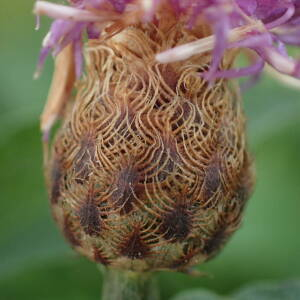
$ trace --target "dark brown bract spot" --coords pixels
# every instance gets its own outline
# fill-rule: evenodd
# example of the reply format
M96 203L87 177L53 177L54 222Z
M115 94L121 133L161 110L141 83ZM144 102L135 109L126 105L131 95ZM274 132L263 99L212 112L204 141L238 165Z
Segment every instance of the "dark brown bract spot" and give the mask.
M241 205L242 209L250 196L253 190L254 181L255 181L254 175L253 173L251 164L250 159L247 154L246 152L245 154L246 158L245 159L244 165L239 175L238 176L238 182L237 187L235 192L235 196L238 200Z
M131 166L127 166L121 170L118 176L117 180L115 184L116 188L112 194L112 201L113 205L116 209L120 209L121 214L126 214L130 212L133 208L133 204L135 200L134 192L138 182L138 174L135 168Z
M120 254L124 256L128 257L131 259L141 259L147 256L150 252L150 248L142 238L138 229L135 229L129 236L125 237L124 242L121 244L120 249Z
M91 167L91 162L95 161L95 143L90 136L89 138L85 138L82 140L80 148L74 159L75 162L74 169L76 176L76 182L82 184L88 179Z
M148 175L156 174L157 177L160 182L165 180L170 173L173 172L175 165L173 160L169 159L166 151L161 147L159 148L154 150L153 157L152 162L153 160L153 166L154 166L151 171Z
M208 255L214 254L217 251L221 248L222 244L226 241L226 237L225 228L222 227L215 232L210 239L207 240L203 249L203 252Z
M162 145L156 149L154 151L152 161L153 166L152 173L156 175L159 181L164 181L169 175L173 173L177 163L181 162L180 156L178 152L176 147L176 143L175 139L170 136L167 135L162 137Z
M52 204L57 204L59 198L61 194L60 188L61 182L63 176L62 175L61 164L59 160L55 160L53 163L52 171L51 175L52 181L51 195L50 199Z
M193 104L191 104L186 101L186 102L183 103L181 107L182 111L182 117L185 122L189 117L191 112L191 107L189 106Z
M160 227L160 231L163 235L166 240L170 240L173 242L181 241L182 240L190 233L192 226L191 214L190 213L185 205L177 205L179 206L175 207L172 211L168 212L164 215L162 219L162 223Z
M176 141L174 137L170 135L166 134L166 135L162 137L163 142L164 146L165 152L168 153L171 159L176 162L180 162L181 159L176 147Z
M206 201L210 199L215 194L219 187L221 183L220 172L220 167L218 162L217 161L210 164L205 171L205 176L203 189L204 201Z
M177 83L179 78L178 73L168 64L164 64L166 65L159 65L160 71L164 81L173 91L176 91Z
M79 212L80 224L83 228L85 233L91 236L98 236L100 232L101 228L101 224L100 215L99 211L97 207L92 201L89 201L86 203L81 207Z

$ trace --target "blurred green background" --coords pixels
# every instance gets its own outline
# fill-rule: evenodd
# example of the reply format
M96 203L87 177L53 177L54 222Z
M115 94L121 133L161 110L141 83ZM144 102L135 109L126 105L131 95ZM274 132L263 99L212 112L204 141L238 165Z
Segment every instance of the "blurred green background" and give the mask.
M31 299L73 299L99 299L101 284L101 275L94 264L72 252L60 235L50 215L42 172L42 151L39 128L39 117L45 101L52 71L52 60L48 59L42 76L37 82L32 79L42 38L48 29L49 21L43 17L41 31L34 31L35 18L31 13L34 1L2 1L0 11L0 169L0 300ZM255 192L248 205L242 228L234 236L223 252L216 259L198 268L210 276L196 278L174 273L160 273L158 277L162 292L162 299L166 299L185 288L205 287L222 294L226 294L246 284L263 280L280 280L300 277L300 117L300 102L299 91L290 89L267 77L263 77L259 83L244 95L245 107L248 118L249 144L256 159L257 171L257 183Z

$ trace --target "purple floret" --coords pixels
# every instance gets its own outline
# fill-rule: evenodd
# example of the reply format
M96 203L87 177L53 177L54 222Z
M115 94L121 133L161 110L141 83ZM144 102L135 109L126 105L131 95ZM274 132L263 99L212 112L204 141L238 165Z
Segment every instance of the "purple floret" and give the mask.
M156 59L162 63L185 59L193 55L208 51L212 52L212 58L210 69L200 75L211 82L218 78L230 78L256 75L261 72L265 62L281 73L300 78L300 63L293 58L289 57L286 50L287 45L300 46L300 0L187 0L183 1L177 0L152 0L141 18L139 22L151 22L156 10L162 3L166 3L173 9L176 19L188 13L187 28L193 28L199 16L210 24L213 31L212 48L201 48L201 39L197 45L193 43L171 49L157 55ZM38 71L42 67L47 55L51 52L56 56L67 44L72 44L75 60L77 78L82 73L82 56L83 38L85 34L90 39L98 39L102 30L108 22L120 21L130 11L143 9L143 1L131 0L69 0L70 7L42 1L36 1L35 11L39 15L45 14L55 19L52 25L48 36L45 40L39 58ZM225 51L232 48L246 48L256 53L257 59L253 61L251 65L245 68L221 71L219 67Z

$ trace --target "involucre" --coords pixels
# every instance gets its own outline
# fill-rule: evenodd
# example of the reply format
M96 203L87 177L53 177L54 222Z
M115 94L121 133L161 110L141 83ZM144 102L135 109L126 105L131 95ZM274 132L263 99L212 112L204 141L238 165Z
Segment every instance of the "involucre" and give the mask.
M111 267L136 271L149 271L165 269L186 271L192 266L210 259L217 253L240 224L241 216L253 184L252 162L248 153L245 138L245 122L239 90L235 84L226 79L218 79L212 84L199 75L209 69L211 58L209 53L195 55L184 60L160 65L155 59L155 55L164 50L211 35L210 27L202 23L195 25L192 30L186 27L185 22L161 19L155 23L136 23L104 38L89 40L86 49L86 73L77 85L75 100L69 102L64 111L62 124L51 146L50 157L46 156L46 172L53 214L66 238L74 249L92 260ZM226 70L230 69L237 53L235 49L229 49L222 60L221 69Z

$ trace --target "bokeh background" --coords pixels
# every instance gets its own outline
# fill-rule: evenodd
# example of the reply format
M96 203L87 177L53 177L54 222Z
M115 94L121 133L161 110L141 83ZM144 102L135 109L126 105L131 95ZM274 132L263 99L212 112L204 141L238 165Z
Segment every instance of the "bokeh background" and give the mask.
M49 21L43 17L40 31L34 31L35 19L31 12L35 1L1 1L0 12L0 260L0 300L28 299L61 300L99 299L102 278L96 266L84 258L77 256L65 243L51 218L42 173L42 155L41 138L39 130L39 117L44 104L52 73L52 58L48 60L41 78L36 81L32 79L42 38L48 29ZM258 281L300 278L300 100L299 91L290 89L265 75L258 84L244 95L244 104L248 119L249 145L256 160L257 172L257 183L255 192L248 205L242 228L234 236L221 254L216 259L198 268L209 276L196 278L174 273L160 273L158 277L163 300L184 289L200 287L208 288L221 294L226 294L243 286Z

